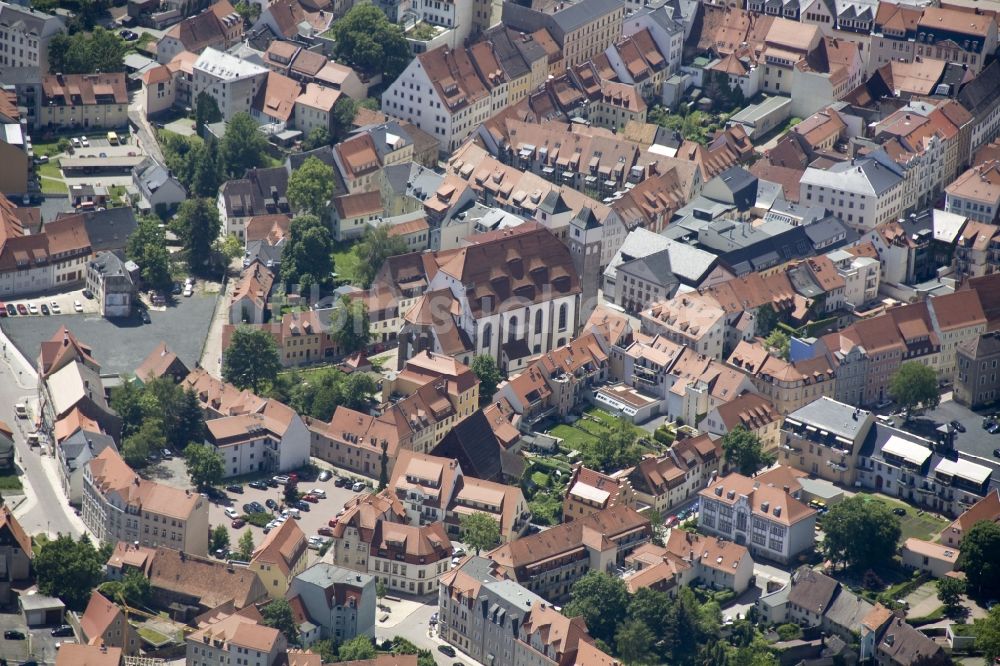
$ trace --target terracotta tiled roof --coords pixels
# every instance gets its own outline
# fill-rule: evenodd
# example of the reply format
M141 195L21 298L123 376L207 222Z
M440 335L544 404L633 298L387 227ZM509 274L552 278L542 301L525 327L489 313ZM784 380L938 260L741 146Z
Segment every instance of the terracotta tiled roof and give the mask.
M270 532L261 543L253 552L251 559L251 564L261 563L275 567L284 575L288 576L293 570L296 564L306 553L306 538L296 521L288 520Z

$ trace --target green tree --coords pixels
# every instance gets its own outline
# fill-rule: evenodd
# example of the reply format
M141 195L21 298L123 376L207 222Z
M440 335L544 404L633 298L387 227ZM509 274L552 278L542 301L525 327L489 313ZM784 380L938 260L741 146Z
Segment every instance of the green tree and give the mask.
M289 505L300 499L300 494L298 490L298 483L295 481L290 479L285 484L282 492L284 501L286 505Z
M244 255L244 248L243 244L235 234L231 233L218 243L216 250L225 257L228 263Z
M726 462L739 473L747 476L751 476L761 469L771 465L775 459L772 454L765 453L759 437L740 424L738 425L723 436L722 443Z
M986 618L976 622L977 629L975 646L978 651L982 652L986 664L995 664L1000 655L1000 604L993 606Z
M824 537L823 550L827 558L836 564L842 564L862 570L886 564L893 557L901 531L899 520L885 503L864 495L856 495L834 505L825 516L823 522Z
M946 576L937 580L937 596L944 606L948 614L952 614L959 607L961 600L961 595L965 593L965 581L961 579Z
M49 68L51 73L76 74L85 74L97 72L124 72L124 57L129 47L117 34L97 26L92 32L78 32L74 34L61 33L54 35L49 44Z
M196 127L199 133L205 125L216 123L223 120L222 114L214 97L203 91L196 96L195 107L195 115Z
M389 236L389 226L383 224L366 228L365 234L361 242L354 246L353 251L358 261L358 265L356 269L356 280L365 288L370 287L386 258L405 253L406 249L405 242L400 236Z
M901 364L897 371L890 377L889 393L900 406L906 409L906 419L910 417L912 410L919 405L929 408L935 408L940 403L940 395L935 371L929 367L915 361L909 361Z
M672 612L673 602L667 593L647 587L640 587L629 601L627 614L630 618L642 621L648 628L653 629L657 642L666 638L664 633L665 627L664 619Z
M622 579L604 572L591 570L572 585L570 594L572 600L564 607L564 614L568 617L582 616L590 632L591 636L613 646L615 631L626 617L629 602L628 591Z
M638 463L641 458L642 450L637 444L637 433L633 426L623 419L619 417L612 427L603 431L595 443L583 450L583 461L589 466L607 472L613 472Z
M151 594L151 588L149 580L144 574L139 571L131 568L124 576L121 582L121 592L126 601L132 606L136 606L143 607L148 605Z
M263 387L264 383L274 381L281 367L280 359L275 340L267 331L241 326L234 331L229 345L225 351L222 373L226 381L241 389L249 389L256 393Z
M194 197L211 198L216 196L223 181L223 169L222 158L219 151L218 141L210 136L202 145L191 151L185 168L188 178L184 183Z
M367 636L361 635L349 640L345 642L339 647L338 654L340 661L352 661L372 659L376 656L376 651L372 643L372 639Z
M380 470L378 491L381 491L385 489L388 483L388 473L389 459L387 451L388 447L388 443L387 440L382 440L381 446L380 465Z
M241 536L237 546L236 552L238 553L240 560L245 562L251 560L255 546L252 532L248 528Z
M248 113L242 112L235 114L229 121L223 139L222 151L226 172L230 178L242 178L247 169L266 166L266 141L255 122Z
M388 592L387 587L385 583L382 578L378 578L376 584L376 594L377 600L381 600L386 596Z
M331 322L331 334L343 354L348 354L365 349L370 341L370 324L366 302L360 299L352 299L344 295Z
M221 481L224 471L224 464L221 455L210 445L197 443L193 443L188 445L184 452L185 461L188 474L192 484L199 488L212 486L217 484Z
M615 643L618 648L617 652L625 664L631 665L654 664L657 660L653 648L655 637L654 633L642 620L634 619L628 619L619 625L615 633Z
M170 271L170 256L166 248L166 240L164 230L159 226L159 222L156 218L148 217L141 217L138 222L136 229L129 237L126 247L126 258L135 261L140 268L140 274L143 281L148 288L162 290L169 288L172 283Z
M210 534L210 544L209 549L212 554L219 550L228 551L230 544L230 538L228 530L224 524L220 524L213 528Z
M46 595L59 597L71 610L82 611L86 606L91 592L102 581L104 561L86 534L75 540L69 535L61 535L46 541L37 549L33 562L33 567L39 592Z
M148 416L137 431L123 441L122 456L129 465L133 467L144 466L147 462L151 452L158 452L166 447L166 439L164 435L164 425L162 420Z
M780 320L779 314L775 311L774 307L768 304L758 307L756 311L756 329L757 335L766 336L770 334Z
M790 351L790 338L787 333L778 328L774 328L764 341L766 346L776 351L779 356L783 359L788 360Z
M310 156L289 176L287 195L289 203L298 211L312 214L321 218L325 215L333 195L334 172L332 167L327 165L314 156Z
M332 28L336 56L369 75L382 74L385 81L395 80L412 58L408 45L401 29L389 21L381 10L370 4L356 4Z
M111 394L110 406L122 420L122 428L120 440L125 440L139 430L144 416L143 406L141 401L143 393L138 383L127 378L123 377L119 385L112 389Z
M323 127L316 127L311 130L303 141L303 150L309 151L326 146L331 144L331 138L328 130Z
M969 588L979 595L995 595L1000 588L1000 560L996 557L1000 550L1000 525L990 521L985 520L976 522L962 540L958 564L959 568L965 572Z
M332 143L336 143L345 140L354 128L354 120L356 116L359 105L356 101L346 95L342 95L336 102L332 110L331 125L333 133L331 139Z
M501 535L497 521L489 514L477 511L462 516L460 520L460 528L463 542L475 549L477 556L483 550L490 550L500 544Z
M311 213L294 217L289 227L289 236L282 251L281 270L281 277L284 282L299 285L299 294L305 294L313 284L326 285L330 280L334 267L332 255L333 249L333 241L328 225ZM317 159L309 158L321 164Z
M480 403L484 404L492 401L493 397L496 392L498 386L504 378L500 371L494 358L487 354L478 354L473 359L470 368L480 381L479 391Z
M174 231L183 241L187 255L189 268L195 273L205 271L211 258L212 249L221 229L221 224L217 208L212 201L206 198L193 198L184 200L171 224Z
M322 639L311 644L309 649L315 653L320 655L321 659L324 664L331 663L335 663L338 659L336 645L332 639Z
M278 630L284 635L289 645L296 646L301 644L298 627L295 621L291 606L286 599L279 597L267 604L261 612L265 625Z
M253 2L247 2L247 0L240 0L234 7L235 11L239 14L247 26L252 25L259 18L261 11L261 5Z

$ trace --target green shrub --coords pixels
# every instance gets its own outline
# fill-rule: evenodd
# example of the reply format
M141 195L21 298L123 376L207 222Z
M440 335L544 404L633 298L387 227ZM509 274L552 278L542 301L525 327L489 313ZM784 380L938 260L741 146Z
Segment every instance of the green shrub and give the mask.
M549 476L543 472L539 471L531 473L531 480L534 484L540 488L548 487L550 480Z
M257 513L245 514L241 517L249 524L259 527L264 527L272 520L272 516L266 513L261 513Z
M653 439L666 446L671 446L675 439L675 434L662 426L653 432Z
M714 600L720 605L723 605L735 599L737 595L732 589L725 589L714 592L712 596Z
M796 624L789 623L780 625L775 629L782 641L796 640L802 636L802 629Z

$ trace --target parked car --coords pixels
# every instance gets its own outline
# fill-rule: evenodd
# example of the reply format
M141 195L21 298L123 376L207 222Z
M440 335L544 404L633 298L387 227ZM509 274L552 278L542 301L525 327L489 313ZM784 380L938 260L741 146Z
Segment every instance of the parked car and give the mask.
M4 640L25 640L25 635L23 632L15 630L8 630L4 632Z
M279 485L283 485L287 484L290 479L288 475L277 475L272 477L274 482Z
M162 455L165 461L166 460L171 460L173 459L173 455L172 451L169 450L171 449L164 448L162 451Z
M182 292L182 285L179 283L175 282L172 287L171 292L174 295L180 295Z
M319 499L326 499L326 492L322 489L318 488L314 488L310 490L307 493L313 495Z
M83 147L90 147L90 143L88 138L86 136L82 136L81 138L80 136L80 142Z
M247 503L242 506L243 512L243 513L248 514L254 513L256 512L253 506L253 503Z
M232 493L243 494L244 490L242 485L236 484L231 484L226 486L226 491Z
M64 624L51 630L50 634L54 637L70 637L75 635L73 628L69 625Z
M81 143L80 139L76 137L72 137L71 140L71 144L74 148L78 148L81 147Z
M227 517L231 519L235 519L239 517L239 513L235 509L231 508L226 508L224 512Z
M49 306L53 314L60 314L61 312L61 308L59 304L55 301L52 301Z
M993 451L994 458L995 457L1000 458L1000 448L995 448Z
M990 434L997 434L1000 430L1000 423L998 423L994 422L987 430Z
M18 314L22 315L26 315L29 314L28 308L22 303L18 303L16 307Z
M332 473L328 470L324 470L319 473L318 478L319 481L323 482L327 481L332 477Z
M338 523L340 518L336 517L331 519L328 522L328 526L331 528L335 527Z
M343 477L338 477L335 479L334 486L340 488L349 486L350 483L348 479Z
M297 500L293 502L290 505L300 510L308 512L311 510L309 503L301 500Z
M28 306L28 310L30 314L35 315L39 312L38 308L34 303L30 303Z
M74 304L73 305L75 312L79 313L83 313L83 308L82 303L78 300L74 300Z
M279 506L277 501L273 499L268 499L264 502L266 507L272 510L278 510Z
M8 316L8 312L6 304L0 303L0 317L4 317Z
M182 295L185 297L191 297L193 294L193 288L189 285L185 287Z
M140 315L141 321L145 324L150 324L151 320L150 316L148 312L144 307L140 311Z
M323 526L317 529L317 533L322 536L333 537L333 529L328 526Z
M281 515L285 517L300 518L300 513L299 509L294 507L290 507L285 509Z
M267 484L263 481L259 480L248 482L248 486L254 489L262 490L266 490L268 488Z
M303 495L301 499L302 501L310 503L319 503L319 498L315 495L311 493L306 493L308 494Z
M966 433L966 428L960 421L956 420L952 420L950 423L953 428L960 433Z
M442 645L438 646L438 651L447 656L453 658L456 656L456 652L452 646L448 645Z
M94 295L89 289L85 289L81 292L85 299L91 300L94 299Z
M273 478L269 478L264 480L265 484L269 487L271 488L275 488L279 487L279 483Z
M256 501L249 503L252 508L252 512L259 513L265 513L266 511L263 505Z
M6 310L7 314L11 316L15 316L17 313L17 308L12 304L7 304L6 306Z
M364 490L366 486L367 485L363 482L359 481L353 484L352 489L355 492L360 492Z
M242 518L237 518L231 521L231 527L234 529L239 529L246 525L246 521Z

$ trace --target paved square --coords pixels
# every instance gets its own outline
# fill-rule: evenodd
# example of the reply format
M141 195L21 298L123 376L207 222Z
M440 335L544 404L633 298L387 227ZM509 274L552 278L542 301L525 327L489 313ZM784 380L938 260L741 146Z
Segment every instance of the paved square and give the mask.
M27 359L34 361L38 357L40 343L50 338L62 325L66 325L79 339L93 348L95 358L101 364L102 374L131 374L160 341L164 341L190 369L199 360L216 302L216 294L203 294L197 291L193 297L179 299L164 311L150 310L151 324L143 324L137 313L127 319L108 320L94 314L65 313L51 316L19 316L0 319L0 328ZM46 303L53 299L47 295L33 300Z

